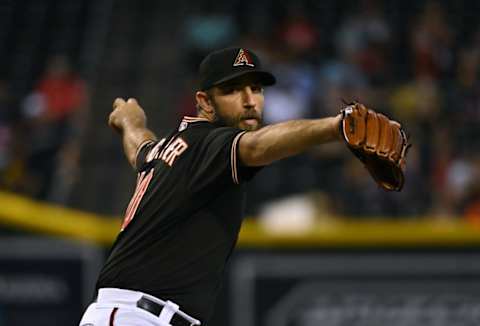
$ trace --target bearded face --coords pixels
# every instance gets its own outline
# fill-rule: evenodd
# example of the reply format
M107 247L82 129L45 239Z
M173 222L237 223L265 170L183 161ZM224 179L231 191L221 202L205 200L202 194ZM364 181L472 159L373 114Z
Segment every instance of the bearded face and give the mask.
M215 110L215 116L214 123L220 126L228 126L250 131L256 130L262 127L263 121L263 116L264 100L263 89L260 85L253 83L247 82L218 86L213 88L210 96L210 100Z
M253 131L259 129L263 126L263 112L259 112L251 110L243 113L244 114L237 114L235 115L230 112L228 108L224 108L220 107L216 104L214 104L215 110L215 115L214 124L221 126L227 126L236 128L248 131Z

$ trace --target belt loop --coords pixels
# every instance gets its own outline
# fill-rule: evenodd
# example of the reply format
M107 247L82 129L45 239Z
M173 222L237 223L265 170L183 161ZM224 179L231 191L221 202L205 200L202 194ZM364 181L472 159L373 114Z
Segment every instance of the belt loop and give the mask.
M168 300L167 300L165 305L161 311L161 312L159 316L160 321L167 323L169 325L172 318L175 313L179 311L179 305L176 304Z

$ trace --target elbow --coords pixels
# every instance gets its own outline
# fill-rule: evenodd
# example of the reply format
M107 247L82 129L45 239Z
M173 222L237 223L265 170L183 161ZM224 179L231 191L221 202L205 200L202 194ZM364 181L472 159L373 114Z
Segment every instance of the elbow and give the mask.
M262 166L270 164L272 162L268 158L267 152L267 148L262 145L256 132L246 132L241 138L239 144L239 157L242 163L247 166Z

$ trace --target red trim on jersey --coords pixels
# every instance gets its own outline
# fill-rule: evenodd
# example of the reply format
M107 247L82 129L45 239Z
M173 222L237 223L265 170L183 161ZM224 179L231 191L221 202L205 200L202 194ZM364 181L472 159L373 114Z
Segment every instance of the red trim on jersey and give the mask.
M118 308L116 307L112 310L109 321L109 326L114 326L114 319L116 314L118 310Z
M135 166L137 162L136 161L140 152L144 146L145 146L151 143L154 143L155 141L151 139L148 139L146 140L140 144L140 145L137 149L135 157L136 158L135 162Z
M149 184L153 177L154 170L153 167L147 175L145 171L140 173L137 179L137 185L134 193L127 208L123 222L120 231L123 231L132 220L141 201L147 189Z
M242 131L244 132L239 133L234 139L232 143L231 152L231 163L232 177L233 181L235 184L239 184L240 182L238 178L237 161L237 144L240 138L247 131Z
M205 118L200 117L196 117L184 116L182 121L189 122L205 121L209 122L209 120Z

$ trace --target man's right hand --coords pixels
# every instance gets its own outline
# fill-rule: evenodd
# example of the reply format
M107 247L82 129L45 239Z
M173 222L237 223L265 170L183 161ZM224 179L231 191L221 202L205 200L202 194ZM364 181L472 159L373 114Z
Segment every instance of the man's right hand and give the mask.
M130 127L139 128L146 128L146 116L144 111L138 103L134 98L130 98L126 101L122 98L116 98L113 104L113 111L110 113L108 123L115 131L122 133L126 129Z

